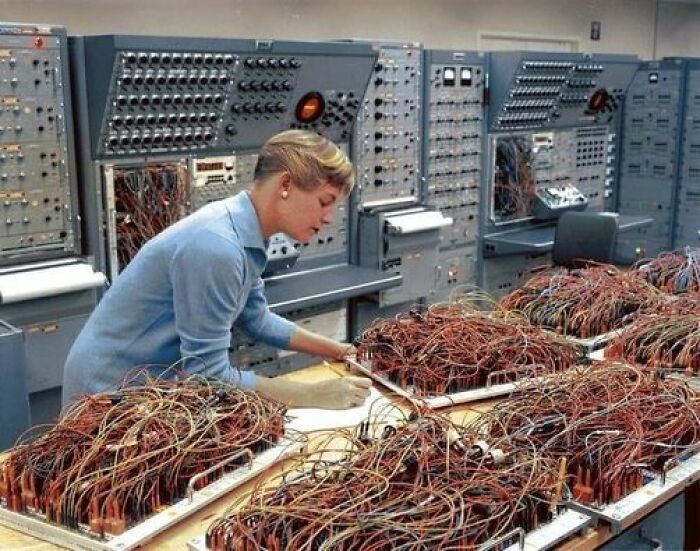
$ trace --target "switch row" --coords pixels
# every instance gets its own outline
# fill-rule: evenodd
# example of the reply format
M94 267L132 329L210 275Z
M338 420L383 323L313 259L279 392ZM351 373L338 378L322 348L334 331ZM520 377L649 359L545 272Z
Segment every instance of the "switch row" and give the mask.
M290 68L295 69L301 67L302 63L295 58L290 58L288 59L284 57L276 58L272 57L266 58L259 58L247 57L244 62L245 67L252 69L286 69Z
M185 123L189 122L193 123L198 122L203 123L207 122L214 123L220 119L218 113L179 113L139 115L135 116L129 115L123 116L114 116L111 122L115 128L123 127L160 124L162 125L167 124Z
M160 73L156 74L150 73L139 73L133 74L125 73L120 76L119 82L120 86L182 85L227 85L230 81L230 77L224 72L220 73L203 74L195 73L186 74L168 73Z
M219 105L223 103L225 98L220 94L178 94L170 95L167 94L163 95L119 95L116 99L116 106L123 107L129 106L134 107L162 106L178 105Z
M229 66L235 64L235 56L228 54L179 53L157 52L124 52L121 57L122 63L133 64L139 64L143 65L147 64L180 65L225 65Z

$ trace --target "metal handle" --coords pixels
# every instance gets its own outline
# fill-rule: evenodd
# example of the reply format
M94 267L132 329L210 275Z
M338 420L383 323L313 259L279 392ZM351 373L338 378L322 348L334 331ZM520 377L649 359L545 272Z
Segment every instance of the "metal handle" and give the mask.
M252 463L254 459L254 455L250 449L246 448L242 450L201 472L193 476L189 481L187 487L186 496L191 504L194 498L194 487L197 482L204 477L247 454L249 467L252 468Z
M674 457L668 459L664 464L662 469L661 478L661 484L664 485L666 484L666 479L668 471L674 466L678 464L685 459L694 452L700 449L700 443L698 443L682 451Z
M521 528L517 528L513 530L499 537L499 538L490 540L478 547L478 551L488 551L512 539L517 535L519 549L522 551L525 545L525 531Z

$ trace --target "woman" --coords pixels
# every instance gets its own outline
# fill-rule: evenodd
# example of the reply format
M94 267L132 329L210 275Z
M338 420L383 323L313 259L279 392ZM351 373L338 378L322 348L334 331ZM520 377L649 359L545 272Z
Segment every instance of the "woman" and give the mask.
M370 381L353 377L308 384L261 377L251 372L240 372L230 364L228 354L232 326L272 346L338 359L353 351L352 346L314 334L270 312L264 295L261 276L266 262L266 239L281 231L297 241L306 242L325 225L330 223L337 204L349 194L354 182L351 162L335 144L314 133L288 130L273 137L260 150L251 190L208 205L170 227L146 243L113 284L90 317L70 351L64 370L63 401L64 406L81 394L105 391L120 383L136 366L148 364L155 375L172 376L175 370L163 367L175 363L185 371L230 381L246 389L253 389L293 407L346 408L361 404L369 394Z

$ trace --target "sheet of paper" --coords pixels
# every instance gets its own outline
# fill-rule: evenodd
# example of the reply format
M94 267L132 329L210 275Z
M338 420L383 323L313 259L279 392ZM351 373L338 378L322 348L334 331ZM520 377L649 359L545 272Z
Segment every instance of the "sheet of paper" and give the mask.
M361 406L343 410L332 410L308 408L300 408L290 409L287 414L292 419L286 427L302 432L308 432L338 428L355 427L361 422L367 420L369 415L376 416L379 422L385 422L403 417L397 408L391 406L391 402L380 393L376 388L372 387L369 396Z

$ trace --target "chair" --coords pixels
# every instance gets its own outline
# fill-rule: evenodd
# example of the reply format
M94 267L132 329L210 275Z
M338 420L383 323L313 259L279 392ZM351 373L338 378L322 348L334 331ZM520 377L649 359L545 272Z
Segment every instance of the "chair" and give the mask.
M615 248L618 231L618 221L616 215L598 213L569 211L564 213L559 219L556 227L552 254L553 264L568 267L577 267L585 264L589 261L612 263L615 257Z

